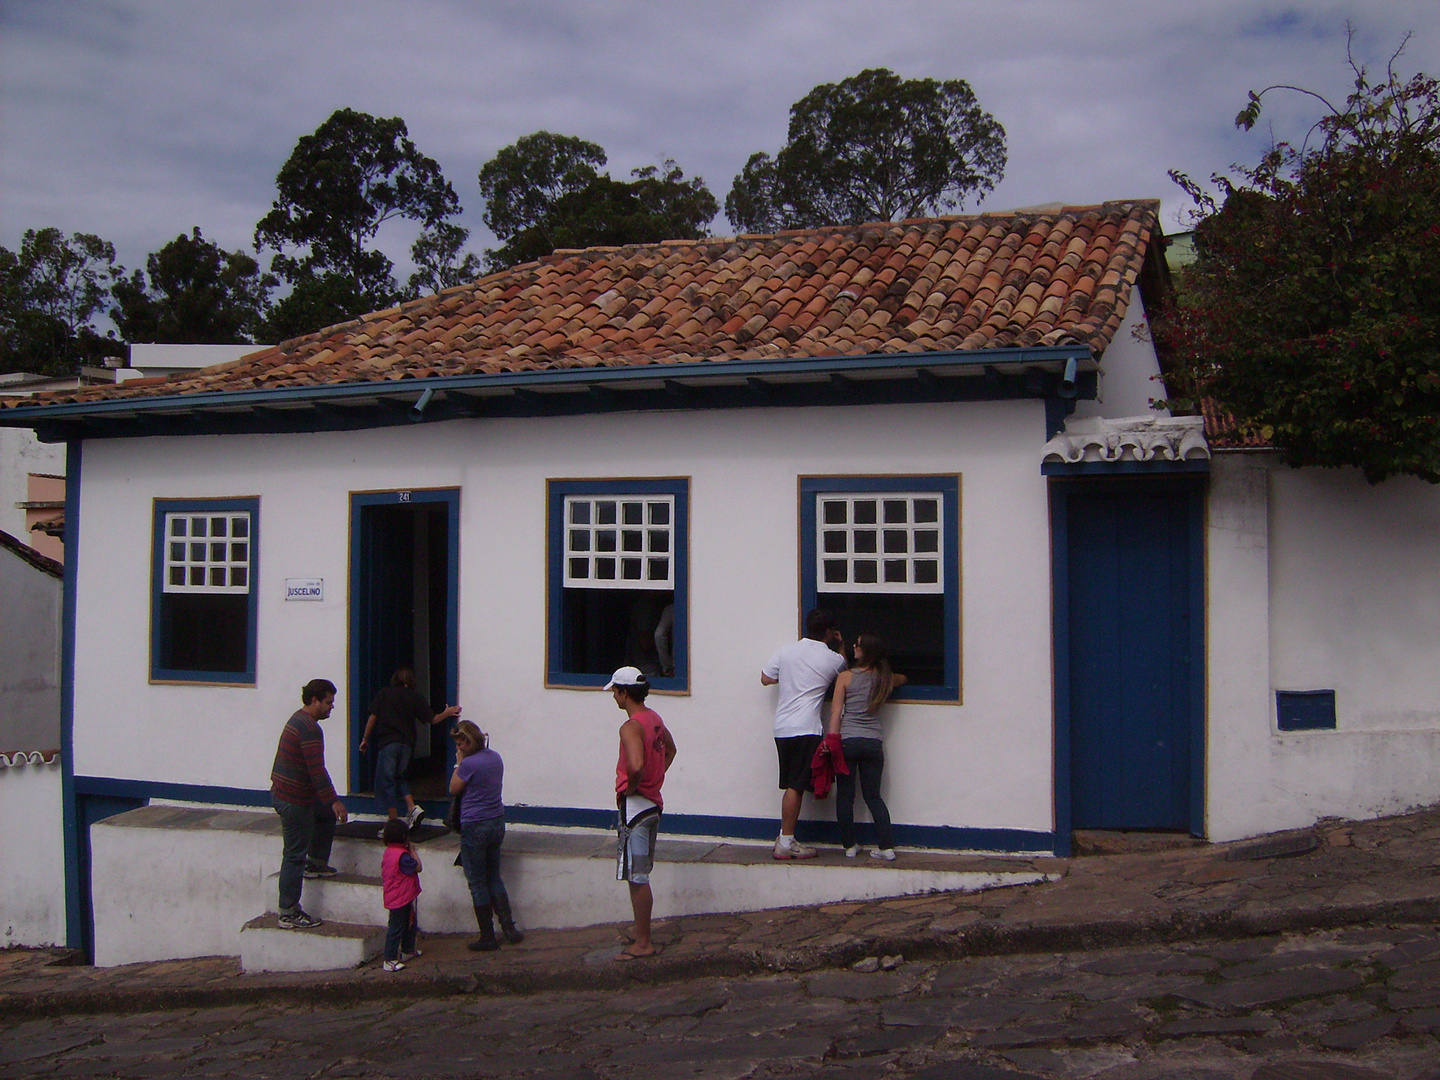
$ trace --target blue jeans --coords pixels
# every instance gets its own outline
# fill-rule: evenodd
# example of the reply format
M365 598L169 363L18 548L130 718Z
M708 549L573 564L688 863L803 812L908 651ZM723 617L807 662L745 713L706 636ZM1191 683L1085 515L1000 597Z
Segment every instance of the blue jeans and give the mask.
M278 884L280 913L291 913L299 907L303 883L303 874L307 861L322 867L328 864L336 826L336 816L331 806L319 803L303 806L284 802L272 796L272 805L281 818L282 826L283 851Z
M374 786L378 812L388 815L390 808L396 808L400 816L404 815L403 799L411 793L405 777L413 753L412 748L401 742L390 742L378 748Z
M854 820L854 807L857 775L862 795L874 821L878 847L885 849L894 848L893 835L888 809L880 794L884 760L883 741L871 738L844 738L841 743L844 757L851 771L848 775L841 773L836 775L837 796L836 813L843 845L848 848L857 844Z
M491 905L496 897L509 898L500 874L500 855L505 833L505 822L503 816L477 821L461 821L461 862L475 907Z
M388 920L384 956L384 960L395 960L399 958L399 953L413 954L415 950L417 929L415 914L415 905L413 901L400 908L388 910Z

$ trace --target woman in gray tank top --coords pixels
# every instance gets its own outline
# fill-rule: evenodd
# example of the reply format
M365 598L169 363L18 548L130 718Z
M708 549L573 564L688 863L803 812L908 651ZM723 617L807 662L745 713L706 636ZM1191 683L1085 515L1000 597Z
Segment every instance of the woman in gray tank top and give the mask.
M853 665L837 677L831 704L829 734L839 734L849 774L837 773L837 816L846 857L855 857L859 850L854 822L854 805L857 781L875 825L878 846L870 856L888 861L896 859L889 811L880 793L884 761L883 736L878 711L896 689L906 683L906 676L892 672L886 647L878 635L863 633L855 640Z

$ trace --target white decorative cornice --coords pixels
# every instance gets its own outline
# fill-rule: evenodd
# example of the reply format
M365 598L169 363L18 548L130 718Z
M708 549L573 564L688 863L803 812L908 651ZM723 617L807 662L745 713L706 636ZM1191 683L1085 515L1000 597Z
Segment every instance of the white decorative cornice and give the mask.
M1043 463L1188 461L1210 459L1211 453L1204 436L1204 422L1202 417L1181 417L1144 416L1116 419L1095 418L1070 420L1064 430L1044 444Z
M0 752L0 769L28 765L57 765L60 760L60 750L55 750L31 751Z

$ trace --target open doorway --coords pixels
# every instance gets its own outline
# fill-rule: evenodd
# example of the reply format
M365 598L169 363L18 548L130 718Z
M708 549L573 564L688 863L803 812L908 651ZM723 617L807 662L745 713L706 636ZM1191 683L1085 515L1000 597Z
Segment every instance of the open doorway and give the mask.
M362 755L358 748L372 699L399 667L414 669L417 690L437 712L457 699L458 489L351 494L350 683L348 693L351 790L355 793L373 793L375 749ZM454 756L446 732L438 726L420 728L407 778L416 800L440 800L446 796L447 766Z

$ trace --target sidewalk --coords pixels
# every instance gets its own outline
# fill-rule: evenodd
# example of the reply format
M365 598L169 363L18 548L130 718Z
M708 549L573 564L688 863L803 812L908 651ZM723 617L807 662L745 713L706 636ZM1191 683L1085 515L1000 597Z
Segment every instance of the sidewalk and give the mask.
M1366 822L1324 822L1309 830L1236 843L1028 862L1064 875L1057 881L964 894L953 893L744 913L657 919L654 937L664 952L650 959L618 964L617 926L530 932L523 944L482 955L465 950L472 935L423 935L423 955L400 973L385 974L377 963L342 972L243 975L236 957L214 957L95 969L62 950L0 950L0 1015L13 1016L214 1006L251 1002L335 1002L461 994L495 994L606 987L852 965L868 958L949 959L985 954L1064 951L1212 937L1243 937L1378 922L1440 923L1440 809L1439 805L1412 814ZM523 928L523 902L517 897L517 911Z

